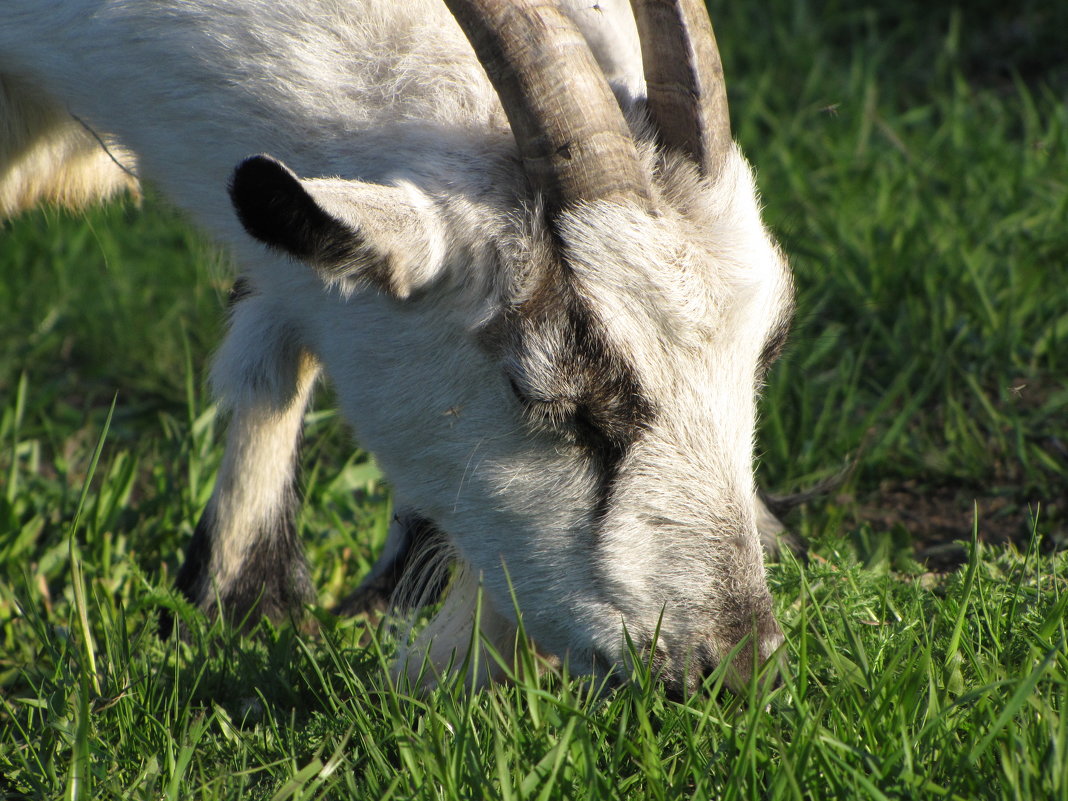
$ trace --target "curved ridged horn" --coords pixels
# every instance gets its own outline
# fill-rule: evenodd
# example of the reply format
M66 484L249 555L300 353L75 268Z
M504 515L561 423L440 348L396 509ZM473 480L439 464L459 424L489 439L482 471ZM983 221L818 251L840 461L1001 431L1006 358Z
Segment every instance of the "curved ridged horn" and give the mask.
M725 84L719 51L703 0L630 0L638 27L647 86L649 111L664 146L681 150L689 155L709 177L716 176L731 145L730 125Z
M629 200L648 207L650 194L630 132L608 83L577 28L555 5L535 0L444 0L467 37L495 89L511 126L527 176L534 188L543 193L550 215L578 201L601 199Z

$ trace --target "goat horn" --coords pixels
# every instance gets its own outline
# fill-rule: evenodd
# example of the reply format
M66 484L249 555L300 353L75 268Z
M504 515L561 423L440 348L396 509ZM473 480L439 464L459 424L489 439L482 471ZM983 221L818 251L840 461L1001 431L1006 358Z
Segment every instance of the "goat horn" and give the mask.
M719 51L706 8L701 0L630 0L638 27L647 87L649 112L665 147L682 150L700 166L705 175L716 177L731 146L731 137L726 90Z
M554 5L538 0L444 0L467 37L497 93L512 128L526 174L534 188L543 193L550 216L577 201L601 199L630 200L648 208L650 194L633 139L608 83L575 25Z

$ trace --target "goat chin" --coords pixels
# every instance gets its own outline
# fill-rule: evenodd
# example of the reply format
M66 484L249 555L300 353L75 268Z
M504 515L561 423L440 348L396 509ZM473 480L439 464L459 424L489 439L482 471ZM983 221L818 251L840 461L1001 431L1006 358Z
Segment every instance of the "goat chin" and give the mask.
M359 442L373 453L394 487L401 519L382 559L349 607L382 603L408 568L420 530L431 530L448 546L432 552L458 566L440 612L403 652L395 671L413 684L468 664L476 684L496 677L497 664L476 641L510 659L519 622L541 651L566 661L573 673L617 674L634 652L653 656L669 686L685 692L730 658L739 684L782 643L765 577L761 544L775 540L781 526L757 496L752 467L757 395L788 331L794 290L786 260L764 227L752 171L731 139L718 51L701 0L633 0L610 0L549 3L524 0L310 0L297 4L250 0L4 0L0 15L0 213L11 214L40 201L77 205L137 189L140 175L232 251L240 270L231 301L229 331L214 360L212 387L230 419L225 453L212 496L195 531L176 585L205 612L245 620L296 615L316 597L299 538L297 469L303 417L319 376L329 378Z

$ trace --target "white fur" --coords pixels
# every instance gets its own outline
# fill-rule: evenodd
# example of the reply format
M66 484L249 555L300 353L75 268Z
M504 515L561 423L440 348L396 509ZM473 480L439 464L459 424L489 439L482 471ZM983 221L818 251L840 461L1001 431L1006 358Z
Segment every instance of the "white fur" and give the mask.
M757 358L788 304L791 283L784 261L762 227L751 171L737 151L714 184L697 177L695 169L642 144L645 170L665 177L656 199L662 214L602 201L567 210L555 226L582 295L612 346L624 354L658 414L624 459L603 521L594 514L600 479L588 458L557 434L528 425L505 372L513 368L479 338L485 325L519 297L547 249L500 105L470 48L442 5L432 0L309 0L298 5L267 0L80 0L7 0L0 10L0 72L50 98L51 119L63 108L137 155L139 172L235 251L255 294L239 304L212 373L215 391L234 413L227 453L212 503L216 529L210 576L218 587L234 581L265 523L279 513L304 406L321 363L361 444L372 451L411 510L435 522L461 561L459 585L418 645L440 671L470 642L476 575L484 587L483 635L504 650L514 635L513 590L529 632L544 651L569 659L575 671L599 671L624 662L623 627L646 643L661 622L660 648L670 659L669 679L691 687L699 652L719 659L741 639L740 622L748 613L767 630L761 654L782 640L771 616L755 522L752 458ZM396 264L387 287L366 272L364 263L299 265L249 239L235 217L225 190L235 165L253 153L270 153L305 178L304 188L373 251ZM644 92L635 25L624 2L567 2L624 104ZM70 152L101 164L99 195L128 180L86 144L84 126L62 122ZM0 181L8 211L37 197L63 198L63 192L31 188L36 178L23 168ZM549 378L565 342L562 331L545 330L524 366Z

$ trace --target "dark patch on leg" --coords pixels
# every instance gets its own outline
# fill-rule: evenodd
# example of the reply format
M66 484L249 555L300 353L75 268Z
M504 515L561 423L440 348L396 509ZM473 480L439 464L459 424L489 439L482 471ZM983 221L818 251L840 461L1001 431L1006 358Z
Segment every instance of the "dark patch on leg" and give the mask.
M220 590L220 598L224 612L230 620L250 627L256 623L259 617L267 617L273 621L303 617L303 604L313 601L315 597L302 547L296 531L296 514L299 507L296 493L291 490L287 492L283 513L253 540L244 557L244 562L235 581Z
M333 610L336 615L350 616L361 614L380 614L389 609L394 600L394 593L404 577L411 571L418 577L419 571L435 583L418 589L413 596L426 599L429 604L441 598L447 580L443 574L429 570L428 560L443 536L431 520L412 514L397 519L404 524L404 538L401 545L389 563L383 566L340 602ZM401 612L409 611L406 607L397 609Z
M250 629L263 616L277 622L302 618L304 604L314 601L315 595L302 546L297 535L296 518L300 503L296 485L299 446L295 448L294 465L279 514L247 540L248 546L236 578L227 585L218 585L210 572L213 549L219 546L214 508L210 503L198 523L175 582L176 588L211 617L217 615L220 604L226 619ZM164 612L160 619L159 629L161 636L168 637L173 628L172 616Z

